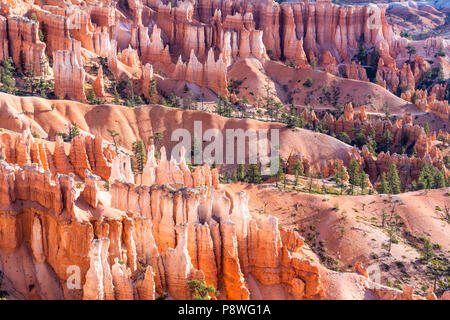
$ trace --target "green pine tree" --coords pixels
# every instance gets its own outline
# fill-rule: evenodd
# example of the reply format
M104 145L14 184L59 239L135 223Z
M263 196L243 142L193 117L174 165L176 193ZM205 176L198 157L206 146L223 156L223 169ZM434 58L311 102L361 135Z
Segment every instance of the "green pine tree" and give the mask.
M85 89L86 94L86 98L90 104L97 104L97 98L93 89Z
M426 121L423 128L426 134L429 134L430 130L428 121L427 123Z
M392 162L389 168L387 178L390 188L391 193L395 194L399 194L401 191L400 183L400 179L398 173L396 165L394 162Z
M417 190L427 189L431 189L433 187L434 181L431 168L424 162L421 169L418 180L417 185Z
M150 80L149 87L149 92L148 92L150 100L151 103L156 101L158 93L156 84L156 80L157 79L153 78Z
M233 170L232 177L231 179L233 183L237 182L238 180L237 171L235 170Z
M342 194L344 183L343 184L344 178L344 174L343 167L338 164L338 162L335 163L335 164L333 180L335 181L337 186L341 188L341 194Z
M117 84L118 83L114 82L113 87L113 93L114 97L113 102L114 104L119 105L120 103L120 97L119 93L117 89Z
M262 179L259 168L257 164L250 164L248 172L248 177L249 183L251 183L260 184L262 181Z
M1 73L0 80L1 84L0 89L10 94L15 94L16 90L15 84L16 86L15 80L13 76L15 69L14 63L11 57L10 57L4 61L3 60L3 64L1 68Z
M354 187L360 185L360 168L358 162L355 160L357 159L352 159L352 160L348 168L349 180L349 181L351 185L351 191L353 195Z
M386 175L385 173L382 173L381 180L379 185L377 189L378 193L381 194L388 194L390 193L390 189L387 182Z
M237 177L239 181L244 182L245 180L245 168L244 164L238 164L238 166Z
M116 138L120 138L120 134L114 130L112 129L107 129L108 132L113 140L113 143L117 154L119 153L118 146L118 140L117 142Z
M144 143L140 140L138 140L132 143L132 150L134 154L136 160L135 171L142 174L146 161L146 155Z
M304 169L302 161L300 161L299 159L295 161L293 168L295 175L295 186L298 186L299 182L299 175L304 175Z
M360 184L361 192L363 195L368 184L367 182L369 177L363 170L360 174Z
M278 188L278 184L282 179L283 181L284 175L284 170L283 172L282 161L280 157L279 161L278 170L276 174L275 175L276 181L276 185Z
M79 135L80 135L80 130L77 125L77 123L72 124L74 125L70 124L69 127L69 141L70 141L75 137Z
M438 188L444 188L446 185L444 172L436 168L433 168L433 188L437 189Z
M433 247L429 240L427 239L425 239L423 248L422 253L422 258L427 262L429 262L434 255Z
M297 171L297 174L303 176L304 174L304 169L303 162L299 159L295 161L293 168L294 172Z
M386 129L383 134L380 142L378 145L378 150L376 151L380 152L382 151L387 152L392 143L393 139L392 132L391 134L390 130Z
M371 153L375 156L377 156L377 151L376 153L377 148L376 135L375 130L372 128L369 133L367 140L367 144L366 144L369 151Z

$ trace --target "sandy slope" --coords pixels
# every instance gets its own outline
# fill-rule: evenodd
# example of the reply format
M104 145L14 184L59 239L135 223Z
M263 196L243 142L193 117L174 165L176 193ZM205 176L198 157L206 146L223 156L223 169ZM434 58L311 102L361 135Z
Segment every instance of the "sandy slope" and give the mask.
M323 89L325 86L330 93L333 87L339 87L340 91L338 103L344 105L349 102L352 102L354 107L365 106L367 111L377 112L382 112L385 101L389 104L391 113L395 113L414 112L418 111L417 107L396 96L384 88L373 83L356 80L341 78L322 71L317 71L305 69L296 69L287 67L280 62L271 61L266 64L266 71L269 76L281 86L287 85L294 99L294 103L300 105L310 105L314 107L324 107L333 108L335 107L324 100L319 100L320 97L324 98ZM310 88L303 85L307 78L312 78L313 84Z
M324 254L330 256L339 261L340 270L350 270L358 262L366 266L382 269L383 284L387 276L396 279L404 277L396 266L396 262L402 262L411 277L410 284L420 288L423 278L420 274L420 268L415 269L417 259L421 257L421 243L415 248L406 240L405 233L410 233L418 238L422 237L430 239L431 243L440 245L441 249L435 253L450 258L450 224L440 219L438 206L442 211L449 202L448 189L439 189L426 192L422 191L411 192L389 197L385 195L359 196L346 196L314 195L305 193L281 191L274 187L267 185L251 185L239 183L227 185L228 190L237 191L244 190L250 194L249 207L253 215L269 214L278 217L280 224L296 228L305 238L312 237L308 243L317 251L322 245L324 249ZM399 223L403 223L402 232L397 234L398 244L392 244L391 256L387 256L386 245L389 239L386 229L381 226L383 210L389 215L393 208L398 218ZM383 269L386 264L390 266L389 272Z
M121 139L120 144L124 147L130 149L133 142L140 138L146 145L151 141L150 137L156 132L164 132L164 138L159 145L164 145L170 151L179 141L171 141L171 135L177 128L186 128L190 133L194 133L194 121L201 121L203 131L212 128L220 130L225 138L227 129L259 130L279 129L281 154L285 159L292 153L303 154L310 160L315 169L323 168L328 160L333 158L346 159L346 155L351 147L329 136L302 129L291 130L278 123L270 123L247 119L232 119L200 111L186 111L155 105L134 108L112 105L104 105L94 106L66 100L49 100L33 97L19 97L0 93L0 127L19 132L29 127L43 138L54 139L56 132L67 132L67 126L69 122L76 122L83 131L100 135L112 142L111 138L107 130L112 129L119 132ZM210 143L204 142L204 148Z

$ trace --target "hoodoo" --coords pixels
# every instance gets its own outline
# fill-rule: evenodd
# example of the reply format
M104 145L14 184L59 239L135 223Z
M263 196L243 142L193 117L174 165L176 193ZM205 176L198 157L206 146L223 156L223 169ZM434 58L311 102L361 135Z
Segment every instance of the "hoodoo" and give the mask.
M113 0L61 1L9 0L0 3L0 299L139 300L302 300L311 299L449 300L450 292L448 275L450 239L448 196L450 183L449 113L450 91L450 44L446 1L392 1L326 0ZM215 308L186 304L177 310L179 315L214 316ZM264 305L246 306L246 311L265 315Z

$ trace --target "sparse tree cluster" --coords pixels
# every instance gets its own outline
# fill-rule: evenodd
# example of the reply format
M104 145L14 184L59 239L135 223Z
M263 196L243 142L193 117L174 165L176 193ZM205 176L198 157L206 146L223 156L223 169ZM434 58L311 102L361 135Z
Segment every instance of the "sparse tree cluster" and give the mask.
M377 189L378 193L383 194L397 194L401 192L401 182L399 177L397 168L396 163L392 162L387 173L387 174L383 172L381 176L381 179Z
M446 187L447 184L445 176L442 170L440 170L435 167L424 162L421 169L417 183L415 189L419 190L424 189L434 189Z

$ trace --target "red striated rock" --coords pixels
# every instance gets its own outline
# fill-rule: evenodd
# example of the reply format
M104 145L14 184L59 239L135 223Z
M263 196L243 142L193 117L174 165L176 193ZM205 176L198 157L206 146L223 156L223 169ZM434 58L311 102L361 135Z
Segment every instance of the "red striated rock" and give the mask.
M400 82L398 74L399 72L395 65L395 60L392 66L385 64L385 60L390 58L383 57L380 53L379 49L380 58L378 62L377 70L375 78L378 84L394 92L396 91L398 86Z
M41 263L48 264L55 270L54 276L63 281L68 280L67 267L76 264L81 270L81 289L69 290L61 289L60 296L67 298L102 299L154 299L156 294L168 293L171 298L191 299L187 284L189 280L203 280L219 289L223 299L247 299L251 296L245 278L251 275L262 285L281 285L297 299L319 298L323 296L320 268L304 257L302 252L303 240L295 231L279 228L277 219L269 216L256 219L250 215L248 207L248 196L243 192L233 195L212 187L208 178L209 167L199 167L198 176L203 172L204 187L196 188L185 188L181 185L152 187L116 181L110 186L111 206L106 202L99 206L99 200L108 198L102 197L96 187L97 178L86 174L85 188L79 196L86 201L78 202L72 177L57 174L52 182L50 173L33 167L17 168L0 161L0 179L1 183L0 205L15 209L11 212L0 212L0 252L14 252L29 240L32 258ZM375 289L380 298L398 298L397 293ZM415 298L407 287L400 296L404 298ZM28 218L29 208L33 208L32 220Z
M216 168L215 168L211 170L211 178L212 180L211 184L215 189L219 189L220 178L218 169Z
M450 300L450 291L447 291L443 293L441 297L441 300Z
M348 182L349 178L346 167L345 168L344 164L342 160L330 160L329 159L327 168L324 171L324 177L331 177L335 174L336 168L338 168L342 170L343 174L343 181L344 181Z
M141 69L142 65L137 51L130 47L128 47L128 48L118 53L117 57L119 61L120 61L126 66L127 66L132 69Z
M106 93L105 94L105 89L103 77L103 70L101 66L99 67L97 77L93 85L94 92L97 97L104 97Z
M246 300L250 298L250 293L244 279L242 271L240 267L238 255L238 246L234 224L230 222L220 222L220 231L222 239L222 278L227 296L228 299L233 300Z
M301 248L304 244L304 240L297 231L292 230L281 227L280 230L280 234L282 241L283 245L285 246L287 250L294 252L301 252Z
M11 16L7 18L8 24L8 41L12 57L15 64L21 71L32 71L37 76L44 74L48 71L48 64L44 53L46 47L45 43L41 42L38 35L39 24L36 22L23 17L15 16Z
M90 262L90 267L86 274L86 279L83 288L83 300L114 300L114 289L112 280L113 280L110 267L107 261L108 249L110 245L109 239L105 238L100 239L96 239L91 242L91 247L89 252Z
M53 158L54 158L54 161L57 172L64 174L67 174L74 171L73 167L69 161L69 160L65 152L63 138L57 135L56 139Z
M90 17L93 23L94 23L99 26L104 27L108 27L108 28L112 27L117 23L116 18L116 10L114 6L110 5L105 5L101 6L94 6L90 7Z
M4 17L0 15L0 61L2 61L6 60L9 56L8 36L7 29L7 19Z
M410 64L404 63L402 68L400 72L400 85L402 89L402 90L406 90L415 88L415 79L413 73L412 73Z
M71 146L69 155L70 161L73 165L74 171L77 175L83 178L85 177L85 172L86 170L90 171L91 170L87 154L86 153L85 143L85 139L82 135L78 135L71 140Z
M111 270L115 294L115 300L133 300L133 287L131 279L131 273L129 268L128 270L123 263L119 263L118 258L115 258L115 263L112 265Z
M403 291L396 290L390 289L386 287L378 288L374 288L373 290L376 294L380 300L425 300L419 296L413 295L413 288L408 286L404 286Z
M212 49L208 51L208 56L206 62L203 64L199 62L193 51L192 51L187 65L183 63L180 57L174 70L172 77L177 80L185 80L199 85L200 86L204 86L209 88L218 94L223 95L227 95L226 65L223 61L222 54L216 62L213 51Z
M335 75L339 74L336 61L329 51L325 51L320 57L319 62L322 67L328 72Z
M86 169L85 176L85 185L83 191L81 192L81 196L91 207L96 208L97 208L99 204L98 193L98 189L97 184L100 179L98 176L93 175L87 170Z
M294 19L294 10L292 6L282 5L281 7L283 15L285 22L284 40L283 44L285 57L299 66L308 66L308 61L306 55L303 48L303 37L298 38L296 31L296 27Z
M89 163L93 173L99 176L104 180L108 180L111 174L111 168L109 165L107 160L104 155L103 150L103 140L101 136L95 136L95 139L89 136L85 136L85 147L87 155L88 155Z
M187 248L187 229L184 227L180 227L178 243L175 249L169 248L166 253L161 256L163 262L165 267L165 278L169 292L175 299L189 299L191 296L188 289L187 280L199 279L198 272L193 266Z
M71 38L70 31L71 22L69 18L62 15L62 12L55 12L55 13L41 9L35 6L32 11L37 14L36 15L45 39L46 47L46 52L49 57L52 57L54 52L58 50L64 50L73 51L77 62L80 66L82 64L81 55L81 42ZM76 17L76 14L72 16Z
M361 263L356 263L354 267L354 272L356 272L362 275L367 278L369 278L366 268L365 270Z
M303 46L307 55L313 54L319 56L319 48L324 47L332 48L331 52L337 61L348 61L353 57L349 53L350 49L357 50L358 46L358 41L364 34L364 41L368 46L372 46L383 41L391 42L392 31L387 24L385 17L385 8L381 8L379 18L381 24L381 28L376 28L371 30L367 28L367 23L370 18L370 9L366 6L357 6L341 7L328 1L321 1L316 3L304 2L293 2L281 4L282 12L283 30L289 30L293 24L296 28L296 35L297 39L303 39ZM292 40L292 34L288 32L286 32L281 35L285 42L289 36ZM271 26L272 30L277 30L278 20L274 19ZM272 13L266 6L265 15ZM265 44L270 49L267 41L264 39ZM291 17L291 13L293 16L293 22Z
M82 177L84 176L84 170L88 169L103 179L107 180L111 174L111 169L103 153L102 145L103 141L99 135L94 138L88 136L84 137L80 136L75 137L71 142L70 157L70 162L65 150L64 143L61 137L57 135L54 147L54 154L50 152L46 142L35 140L28 129L21 135L12 135L9 133L1 133L0 143L5 160L9 163L17 163L23 166L28 165L33 163L44 170L49 170L53 176L57 173L67 174L72 173L76 173Z
M361 67L361 63L356 64L353 60L351 64L346 64L344 70L344 74L347 78L352 79L365 81L369 81L368 77L367 76L366 71L362 65Z
M151 266L150 266L145 269L144 278L138 281L136 285L140 300L155 300L155 288L154 277L155 275Z
M142 90L141 88L142 93L151 103L155 103L159 101L158 100L157 90L153 92L152 96L150 98L150 88L151 82L154 78L152 65L149 63L145 64L145 65L143 69L142 76Z
M71 99L79 101L85 101L86 99L84 88L85 78L85 72L81 64L78 62L74 52L65 50L61 50L59 51L54 51L53 56L53 64L55 95L64 99Z
M436 100L443 101L445 98L445 92L447 88L448 84L447 83L443 84L434 84L430 92L430 96L434 94L436 98Z
M161 29L156 25L155 25L151 34L148 44L147 49L143 55L143 62L149 62L153 63L160 62L164 65L167 65L171 63L171 60L169 50L169 46L165 45L161 37ZM141 47L143 46L141 43ZM142 53L142 48L141 51Z

